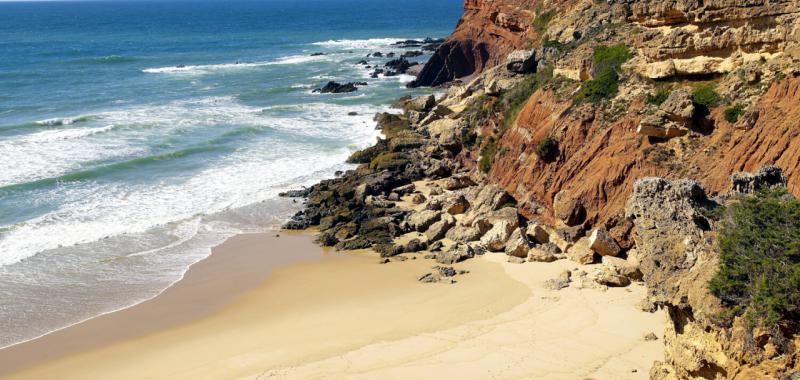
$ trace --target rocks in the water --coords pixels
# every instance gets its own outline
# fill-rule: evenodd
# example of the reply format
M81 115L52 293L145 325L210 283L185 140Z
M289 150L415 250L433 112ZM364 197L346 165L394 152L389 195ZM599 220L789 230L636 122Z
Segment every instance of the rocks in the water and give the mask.
M608 233L605 229L596 229L589 235L588 242L590 248L601 256L616 256L620 253L621 249L617 243Z
M416 62L409 62L405 57L401 57L396 59L391 60L384 65L384 66L392 69L398 73L404 73L412 66L416 65Z
M401 57L410 58L411 58L423 55L424 53L421 51L408 51L401 54Z
M461 243L457 243L453 245L446 251L439 252L436 257L436 261L440 263L449 265L457 263L474 257L475 253L472 247L466 244Z
M367 55L374 57L379 58L383 57L383 53L379 52L374 52L370 54Z
M506 67L509 71L522 74L535 72L537 68L536 54L535 50L516 50L508 55L506 62Z
M323 56L327 54L323 52L316 52L309 55L313 57L318 56Z
M299 190L291 190L284 192L279 193L280 198L281 197L292 198L307 198L310 192L310 189L301 189Z
M357 91L356 85L364 85L367 83L361 82L351 82L343 84L333 81L329 81L326 85L320 88L315 89L311 92L320 93L345 93Z

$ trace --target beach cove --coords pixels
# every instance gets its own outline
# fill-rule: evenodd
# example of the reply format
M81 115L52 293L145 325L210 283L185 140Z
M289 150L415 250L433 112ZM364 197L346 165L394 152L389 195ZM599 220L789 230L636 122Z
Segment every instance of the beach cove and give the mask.
M380 265L376 254L368 252L340 253L324 252L312 242L310 234L264 234L236 236L217 248L210 258L193 266L184 279L151 301L74 326L31 342L0 351L1 377L10 379L43 378L79 379L204 378L408 378L436 378L442 370L466 378L645 378L650 364L662 355L661 343L643 340L644 334L662 329L663 317L639 311L634 306L644 295L644 288L597 290L569 289L557 292L543 288L542 283L572 265L543 264L519 266L505 262L503 255L489 255L456 266L467 271L456 284L425 284L416 281L416 274L430 269L430 261L419 259ZM10 367L22 371L6 373Z

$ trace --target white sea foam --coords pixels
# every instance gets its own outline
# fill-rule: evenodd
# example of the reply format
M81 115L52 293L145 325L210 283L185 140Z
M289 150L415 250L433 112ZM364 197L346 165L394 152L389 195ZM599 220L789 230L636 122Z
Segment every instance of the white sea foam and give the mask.
M187 179L164 183L132 184L119 183L103 184L78 184L68 189L54 188L39 196L45 198L60 197L59 207L5 233L0 238L0 265L11 264L44 251L60 247L93 242L111 236L144 232L153 227L191 218L200 213L209 214L275 197L279 184L290 185L298 178L331 168L344 161L352 149L372 144L377 136L370 115L379 109L372 106L342 106L322 103L306 104L280 109L262 109L240 105L227 98L210 98L191 102L207 104L192 111L192 120L183 123L195 124L209 118L220 118L235 124L268 125L284 134L268 134L254 139L238 149L235 153L209 163L207 168ZM132 112L120 112L105 114L152 123L154 118L165 124L180 124L179 119L188 112L178 103L164 108L153 107ZM326 139L338 141L328 149L320 148L326 144L313 139ZM84 150L102 146L108 142L83 145ZM360 116L346 116L349 111L357 111ZM145 121L136 117L149 116ZM149 133L161 133L160 128Z
M272 61L242 62L200 65L186 65L150 68L144 68L141 72L155 74L172 74L203 75L223 71L242 70L277 65L290 65L303 64L312 62L327 61L332 60L334 57L330 55L318 55L314 56L310 55L295 55L282 57Z
M358 49L360 50L377 49L388 47L397 42L407 40L407 38L373 38L371 39L352 39L330 40L313 43L313 45L343 49Z
M46 126L55 126L70 125L74 123L83 121L87 121L91 118L88 116L80 116L76 117L58 118L53 118L44 120L36 121L36 124Z

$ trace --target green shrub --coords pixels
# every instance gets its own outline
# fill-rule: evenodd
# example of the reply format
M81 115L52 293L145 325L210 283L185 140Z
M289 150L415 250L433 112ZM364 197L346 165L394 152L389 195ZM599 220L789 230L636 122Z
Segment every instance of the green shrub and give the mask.
M573 46L569 44L565 44L560 42L556 40L546 40L541 44L545 48L553 48L559 51L566 51L570 50L574 47Z
M670 95L670 91L669 90L665 90L661 89L663 90L659 90L654 94L648 94L647 97L647 103L655 105L660 105L664 103L669 96Z
M558 154L558 144L556 140L550 137L547 137L538 143L536 149L537 155L544 160L549 161L555 158Z
M632 56L627 46L623 44L618 44L611 46L606 46L602 45L594 47L594 62L593 69L596 74L599 74L608 69L613 69L614 71L618 71L623 63L630 59Z
M622 64L632 57L628 48L623 44L618 44L610 47L606 46L598 46L594 48L594 64L593 66L594 78L585 82L574 98L576 102L588 101L593 102L598 102L604 99L613 97L618 91L619 71Z
M703 86L694 90L693 95L693 99L694 103L705 107L709 109L715 107L720 101L720 95L710 86Z
M736 123L741 115L744 113L744 105L738 104L733 106L726 109L724 113L726 121L730 123Z
M486 144L481 148L480 154L479 169L485 173L489 172L494 162L495 155L497 151L496 142L494 138L490 137Z
M724 315L728 318L744 314L750 323L751 328L760 325L766 327L774 326L781 321L797 321L800 315L800 202L787 194L785 189L775 190L761 190L755 195L744 199L729 208L720 233L720 251L721 259L720 270L710 282L709 288L729 309Z
M545 12L538 12L536 17L533 22L534 29L541 35L546 31L548 25L552 21L556 14L553 10L549 10Z

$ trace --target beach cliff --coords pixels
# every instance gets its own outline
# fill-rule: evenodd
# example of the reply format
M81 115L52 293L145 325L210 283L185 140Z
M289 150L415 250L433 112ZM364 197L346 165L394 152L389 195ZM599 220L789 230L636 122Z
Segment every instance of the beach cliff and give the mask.
M443 86L443 95L400 100L396 105L403 113L375 115L386 139L349 157L358 168L291 195L307 198L306 208L285 225L289 229L319 228L318 243L344 250L373 248L388 262L419 253L445 267L420 279L428 282L448 281L454 275L446 266L489 252L503 252L513 262L571 260L581 264L596 264L593 273L569 273L551 285L564 286L579 280L597 287L618 287L642 280L649 290L642 308L666 313L669 323L665 337L665 361L654 363L650 376L655 379L800 379L797 323L786 313L777 321L756 321L742 308L732 313L733 303L708 286L724 262L719 242L727 219L712 212L741 202L764 188L786 188L785 199L800 195L800 139L796 130L800 115L799 3L795 1L727 0L691 1L618 0L603 2L588 0L545 1L466 0L464 14L453 34L439 47L410 86Z

